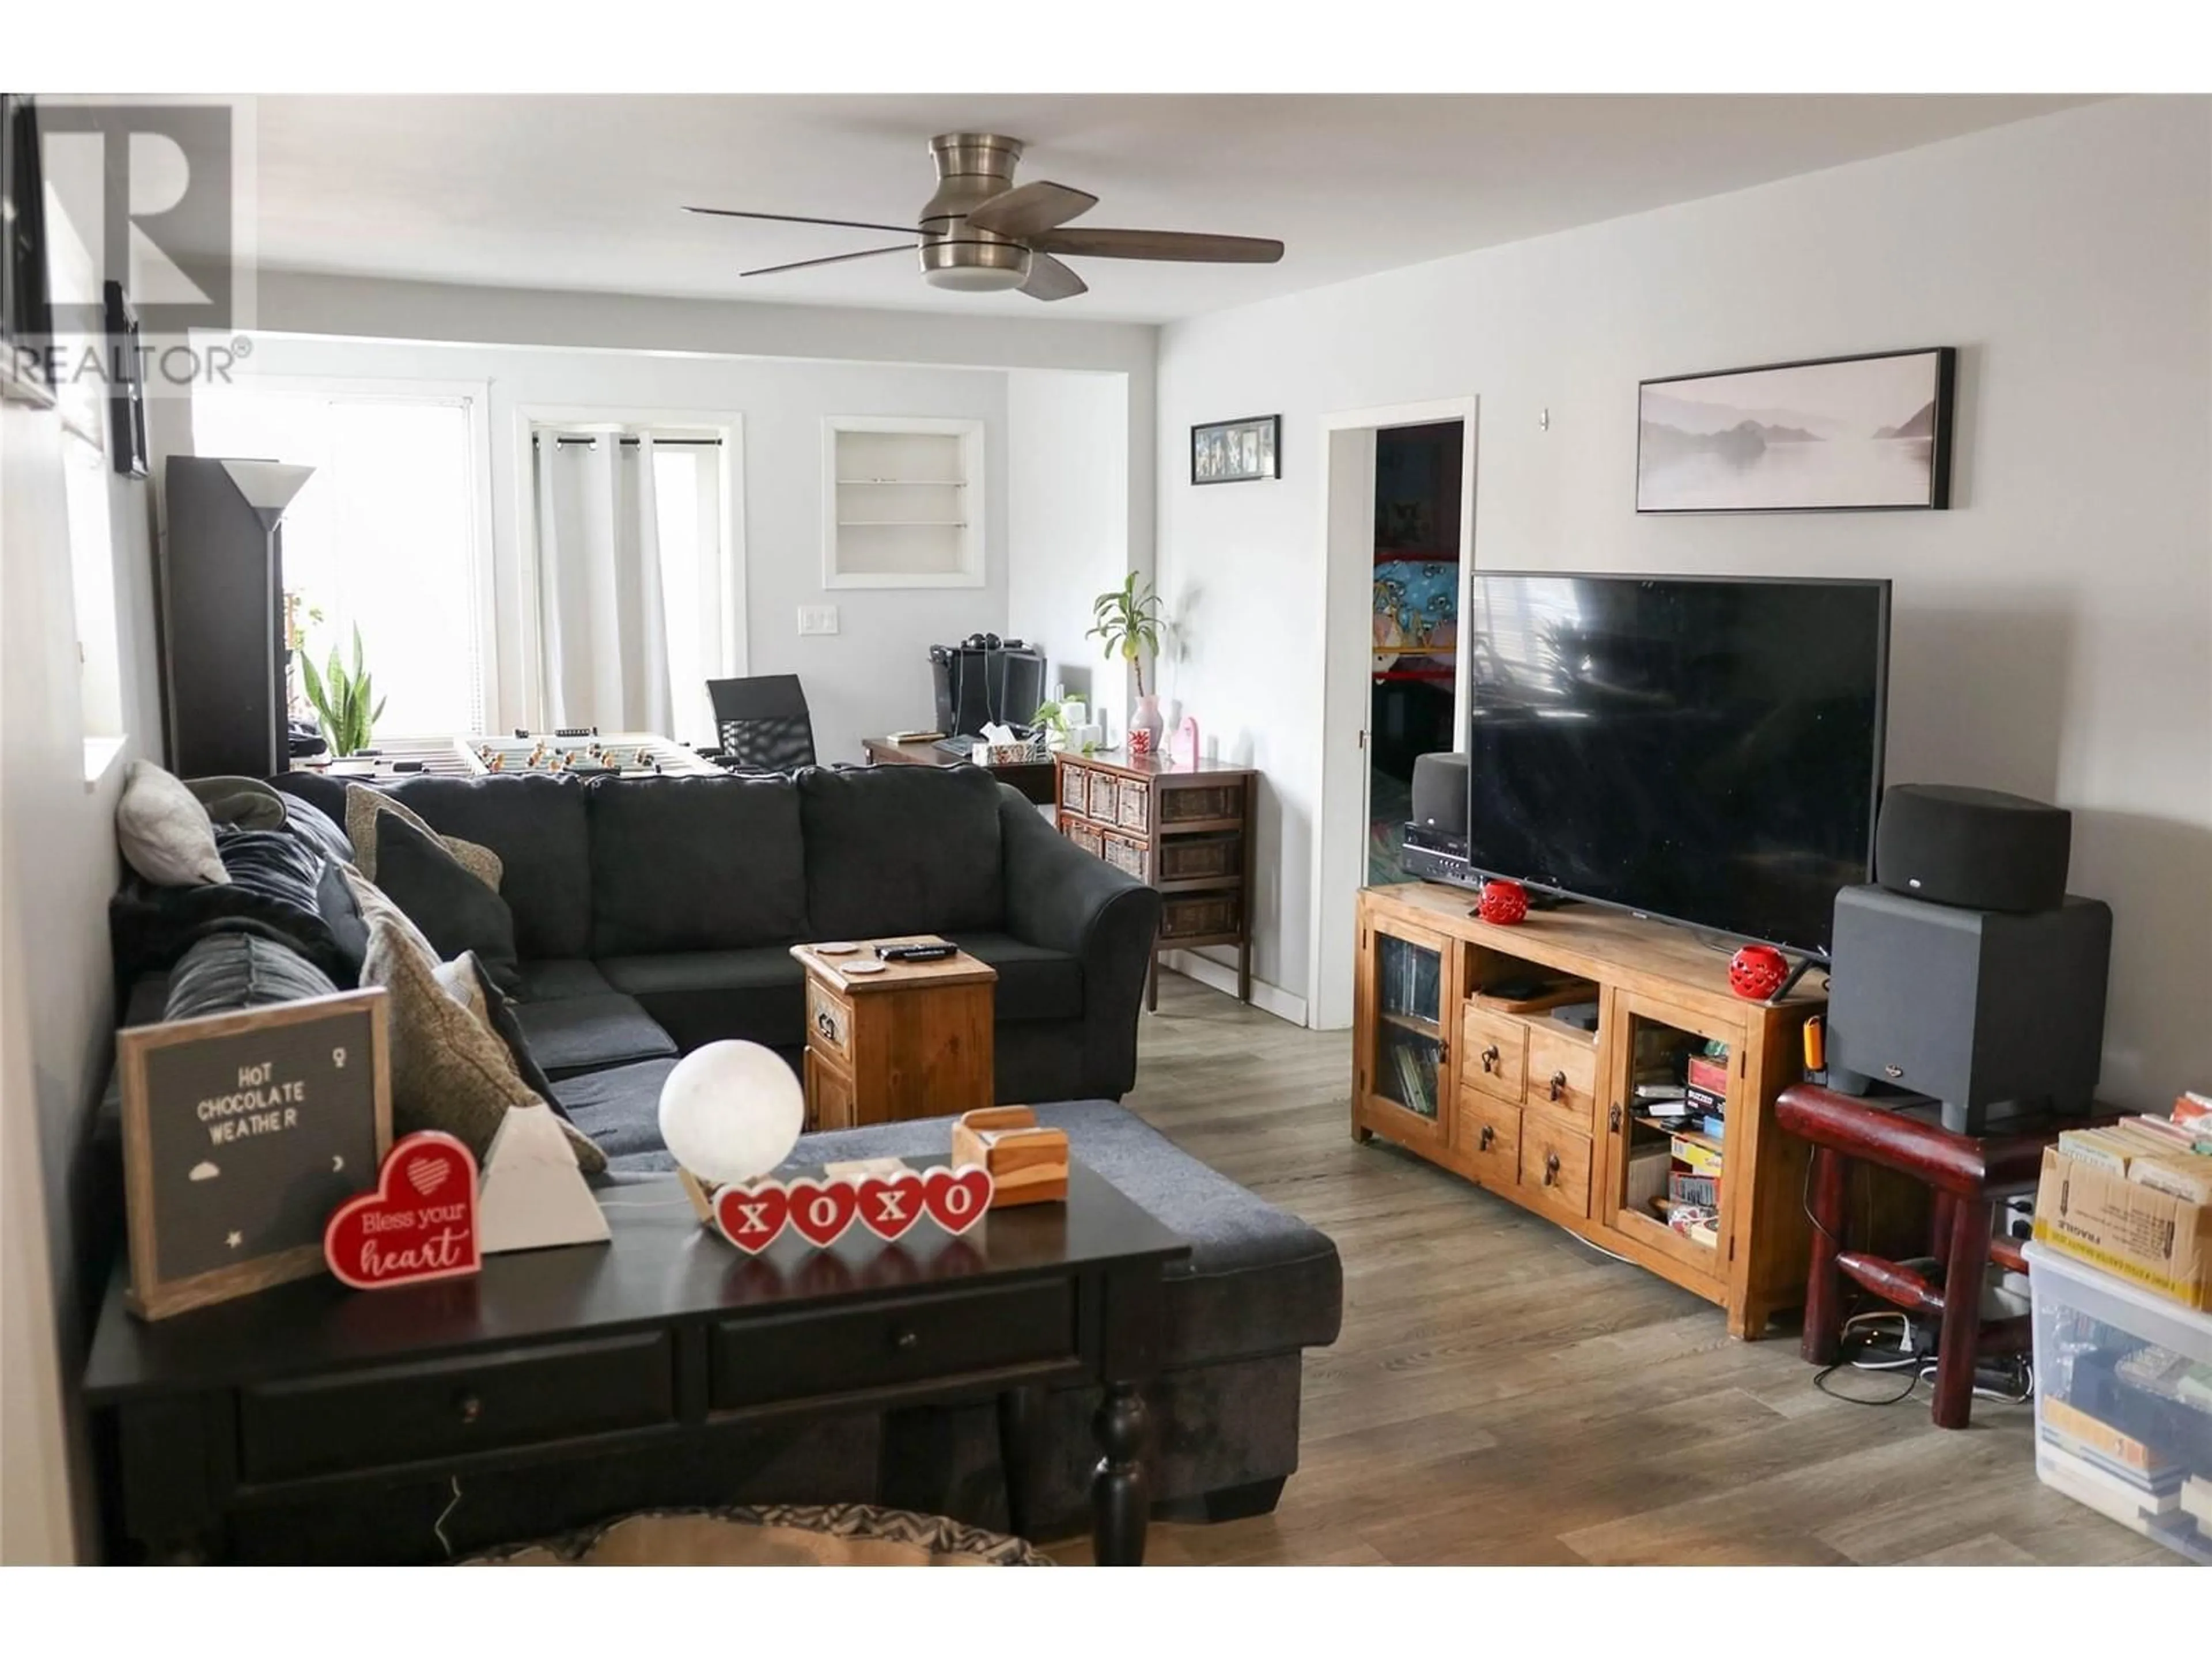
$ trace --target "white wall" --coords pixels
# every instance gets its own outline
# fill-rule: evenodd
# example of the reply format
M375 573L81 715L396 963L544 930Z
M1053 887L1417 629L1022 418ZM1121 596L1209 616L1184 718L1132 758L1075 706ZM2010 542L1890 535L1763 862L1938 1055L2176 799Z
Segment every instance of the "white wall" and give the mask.
M1298 992L1307 984L1316 924L1307 899L1319 769L1322 414L1461 394L1481 397L1474 550L1479 567L1887 576L1896 582L1889 777L1978 783L2059 801L2075 811L2073 887L2112 902L2117 923L2105 1081L2112 1099L2148 1106L2212 1073L2212 535L2206 473L2212 432L2212 101L2196 99L2106 103L1866 163L1170 325L1163 333L1158 386L1161 586L1187 636L1167 685L1231 751L1266 769L1261 854L1280 880L1261 892L1258 974ZM1636 382L1650 376L1838 353L1943 343L1961 348L1954 507L1947 513L1638 519L1632 512ZM1260 409L1285 414L1282 482L1194 489L1176 480L1188 424Z
M120 873L111 819L122 769L118 761L94 785L86 781L72 574L56 413L13 403L0 407L0 1562L67 1562L85 1538L84 1442L71 1399L88 1334L79 1310L105 1287L80 1278L82 1254L107 1249L85 1206L92 1113L112 1058L106 901ZM122 704L131 732L126 758L155 727L149 631L151 578L146 485L109 476L118 612L123 613Z
M489 389L493 534L501 631L495 728L531 721L522 695L521 505L531 457L520 443L519 410L554 407L704 411L744 416L748 673L798 672L805 681L822 760L858 762L863 736L929 724L933 706L927 647L980 631L1007 631L1008 553L1006 374L995 371L638 353L453 346L389 341L260 336L240 382L264 377L483 382ZM986 585L976 589L825 590L823 586L823 418L832 414L977 418L985 422ZM797 636L797 606L808 603L834 603L841 616L836 636Z
M1103 710L1117 734L1125 724L1131 693L1125 665L1103 657L1097 641L1085 638L1097 595L1120 584L1132 567L1128 512L1127 379L1121 375L1019 369L1008 375L1009 522L1010 550L1006 632L1046 651L1048 688L1058 682Z

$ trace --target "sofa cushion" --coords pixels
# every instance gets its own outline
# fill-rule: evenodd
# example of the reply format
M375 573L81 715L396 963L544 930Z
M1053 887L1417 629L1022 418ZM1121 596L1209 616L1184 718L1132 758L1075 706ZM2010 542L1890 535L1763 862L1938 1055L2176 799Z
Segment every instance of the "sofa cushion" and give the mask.
M806 907L812 938L822 939L999 930L1004 923L998 785L987 770L969 766L946 768L899 765L804 771L796 779L805 829Z
M413 811L442 836L456 836L480 844L496 854L503 868L499 890L514 912L518 950L524 958L573 958L588 956L591 913L589 847L584 785L577 779L537 775L465 777L422 775L392 783L386 792ZM287 773L272 781L279 787L329 811L334 792L339 816L344 812L344 788L339 781L302 773Z
M588 787L592 956L602 958L788 943L806 934L805 868L798 794L789 780L775 776L671 777L597 780Z
M181 1020L332 994L338 989L329 976L290 945L252 933L229 933L210 935L189 948L168 976L165 1003L156 1017L164 1021Z
M543 1001L517 1001L511 1006L533 1058L552 1079L618 1066L644 1059L674 1056L678 1050L669 1035L633 998L612 993Z
M1084 1005L1082 976L1079 959L1067 953L1024 941L1001 933L961 933L952 938L964 951L994 968L999 975L994 999L994 1018L1000 1023L1080 1018Z
M349 988L358 976L361 936L343 944L322 908L321 882L328 863L322 856L282 831L223 830L216 838L230 866L226 882L190 886L156 886L133 873L109 899L111 942L117 975L125 980L167 969L202 938L219 932L244 931L290 942L335 982Z
M556 1107L606 1153L611 1170L672 1171L675 1166L661 1139L658 1125L658 1107L661 1089L677 1060L660 1057L553 1081Z
M451 959L469 951L504 991L515 992L520 986L513 911L498 892L461 863L447 842L423 833L398 811L377 812L368 829L377 846L376 884L422 929L442 959Z
M583 957L526 960L519 967L520 988L516 994L519 1001L550 1000L611 994L615 989L595 963Z
M670 1033L680 1051L688 1052L709 1042L736 1039L783 1048L801 1047L805 1042L804 972L784 945L769 945L742 950L708 951L610 958L599 965L617 989L634 998Z

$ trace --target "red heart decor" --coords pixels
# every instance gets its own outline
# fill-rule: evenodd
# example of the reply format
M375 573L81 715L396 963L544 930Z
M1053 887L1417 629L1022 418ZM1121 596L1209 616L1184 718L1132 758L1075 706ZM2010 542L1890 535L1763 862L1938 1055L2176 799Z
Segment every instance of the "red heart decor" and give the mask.
M870 1176L860 1181L856 1189L859 1218L870 1231L887 1242L896 1241L921 1217L925 1199L923 1177L910 1170L889 1179Z
M728 1241L749 1255L757 1255L781 1234L789 1215L792 1200L781 1182L768 1180L747 1185L732 1185L720 1188L714 1195L714 1214L718 1229Z
M1773 996L1788 977L1790 965L1782 952L1771 945L1754 944L1743 946L1733 957L1729 969L1729 983L1735 994L1750 1000L1764 1001Z
M428 1131L407 1135L392 1146L381 1164L377 1188L340 1204L326 1224L323 1248L331 1273L343 1283L357 1289L383 1288L476 1273L481 1266L477 1221L477 1165L463 1142L444 1133Z
M984 1167L970 1164L956 1170L945 1166L931 1167L922 1176L924 1203L932 1218L948 1233L957 1237L976 1225L988 1209L994 1189L993 1177Z
M1493 878L1486 882L1481 889L1478 908L1480 919L1493 925L1508 926L1522 922L1529 913L1527 890L1520 883Z
M851 1182L842 1180L823 1182L806 1178L788 1183L790 1224L809 1243L825 1249L844 1233L858 1214L858 1188Z

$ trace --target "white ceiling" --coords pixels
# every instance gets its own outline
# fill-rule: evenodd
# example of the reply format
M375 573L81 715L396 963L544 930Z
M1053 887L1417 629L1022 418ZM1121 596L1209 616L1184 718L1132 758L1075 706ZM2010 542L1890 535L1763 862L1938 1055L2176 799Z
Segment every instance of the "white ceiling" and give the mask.
M2050 112L2081 100L2019 96L1615 97L1526 96L975 96L263 97L258 111L259 260L271 267L496 285L1159 322L1820 169ZM908 223L934 187L927 139L948 130L1002 131L1030 144L1018 179L1055 179L1102 198L1084 223L1274 236L1289 245L1280 264L1248 268L1073 260L1092 291L1047 307L1019 295L945 294L927 287L906 255L741 281L740 269L857 250L891 240L874 233L702 217L681 211L687 204Z

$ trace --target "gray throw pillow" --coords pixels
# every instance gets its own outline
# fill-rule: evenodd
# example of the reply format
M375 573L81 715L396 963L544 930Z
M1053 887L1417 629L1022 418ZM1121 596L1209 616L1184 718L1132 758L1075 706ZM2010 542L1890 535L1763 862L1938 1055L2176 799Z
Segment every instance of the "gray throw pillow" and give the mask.
M228 931L204 938L183 955L170 975L163 1018L170 1021L228 1012L332 994L338 989L329 976L289 945L253 933Z
M208 811L186 786L164 769L143 758L131 761L115 814L118 838L125 860L137 874L155 886L173 887L228 884L229 878L216 848L213 823Z
M185 787L199 800L215 823L245 830L275 830L286 828L285 797L266 782L240 776L216 776L184 781Z

